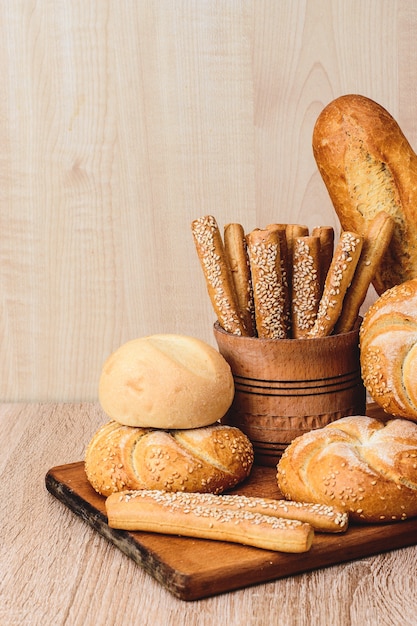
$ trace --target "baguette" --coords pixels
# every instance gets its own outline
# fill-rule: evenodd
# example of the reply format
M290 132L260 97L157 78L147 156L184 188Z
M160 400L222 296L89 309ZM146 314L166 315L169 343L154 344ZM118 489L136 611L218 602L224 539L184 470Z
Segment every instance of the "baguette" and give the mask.
M383 210L375 216L370 222L364 237L362 250L356 270L351 284L346 294L342 312L335 328L336 333L348 332L353 329L370 285L390 243L395 225L394 219Z
M296 520L280 518L249 511L235 510L231 508L218 507L210 503L206 503L204 497L198 497L184 498L184 494L169 493L158 491L136 491L110 495L105 503L109 526L113 528L137 531L144 531L224 541L242 544L269 550L296 553L306 552L310 549L314 536L314 530L309 524Z
M396 121L383 107L370 99L360 95L350 94L338 98L329 103L320 114L314 127L312 143L315 160L343 229L364 234L370 220L382 209L391 215L395 222L395 229L389 246L374 276L373 285L379 295L394 285L402 283L417 276L417 156Z
M230 270L226 258L223 241L215 217L208 215L192 221L191 228L197 252L204 275L209 296L215 313L221 327L227 332L238 335L249 335L239 312L239 307Z
M224 226L224 244L226 257L231 271L238 304L241 317L250 336L254 336L256 332L253 293L247 249L247 244L243 227L240 223L231 223Z
M323 337L331 334L336 324L342 310L344 297L349 286L353 278L362 248L363 238L355 233L347 231L341 233L341 235L335 250L332 261L327 275L321 300L315 323L309 334L310 337Z

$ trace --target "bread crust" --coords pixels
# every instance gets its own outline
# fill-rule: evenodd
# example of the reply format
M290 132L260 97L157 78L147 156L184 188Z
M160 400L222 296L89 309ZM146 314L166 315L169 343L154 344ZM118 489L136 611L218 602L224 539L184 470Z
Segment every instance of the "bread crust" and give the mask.
M229 223L224 226L224 247L225 253L230 269L241 316L248 334L255 337L256 331L252 284L250 270L245 233L242 225L237 223Z
M413 279L390 289L380 296L374 304L370 306L364 317L360 331L360 353L362 376L366 387L373 400L389 414L405 418L417 422L417 382L416 378L417 364L417 279Z
M238 428L219 424L196 429L168 431L130 427L111 421L102 426L93 436L87 448L85 456L85 469L87 478L94 489L103 496L128 489L134 490L151 489L173 491L220 493L233 487L249 476L253 463L253 448L248 438Z
M379 211L384 210L395 219L395 227L393 237L373 280L374 287L379 295L393 286L417 276L417 156L396 121L383 107L372 100L361 95L349 94L335 99L326 106L317 119L313 133L313 154L343 229L350 230L363 234L367 224Z
M394 418L381 420L365 416L353 416L340 419L320 429L311 431L294 440L285 451L277 466L277 483L283 494L291 500L318 502L337 506L348 512L351 520L363 523L378 523L404 520L417 515L417 425L407 420Z
M222 418L230 406L234 396L234 382L230 367L224 358L215 348L196 338L172 334L158 334L131 340L119 347L104 363L99 382L99 402L109 418L130 426L168 429L181 428L195 428L212 424Z
M310 548L314 537L314 529L308 524L297 520L280 518L256 512L228 507L219 507L206 501L202 494L193 494L191 498L180 497L188 494L173 494L154 491L141 491L109 496L106 501L106 508L109 526L118 529L146 531L239 543L269 550L293 553L307 552Z
M205 215L193 221L191 227L197 254L203 271L207 290L213 309L221 326L228 332L239 335L248 335L249 333L241 316L238 299L236 293L231 271L225 251L224 244L218 225L214 217L210 215Z
M206 493L194 493L176 492L174 496L162 496L163 492L146 490L141 492L135 491L124 491L119 494L113 494L107 498L106 507L112 518L117 520L118 527L138 531L141 524L141 512L142 506L146 507L146 499L151 498L155 501L159 501L162 507L171 505L181 510L188 510L193 508L207 512L211 510L228 512L241 512L245 514L259 514L277 518L300 521L311 525L316 532L333 533L341 533L346 532L348 525L348 514L333 506L296 502L236 494L219 495ZM137 505L139 495L143 495L144 505Z

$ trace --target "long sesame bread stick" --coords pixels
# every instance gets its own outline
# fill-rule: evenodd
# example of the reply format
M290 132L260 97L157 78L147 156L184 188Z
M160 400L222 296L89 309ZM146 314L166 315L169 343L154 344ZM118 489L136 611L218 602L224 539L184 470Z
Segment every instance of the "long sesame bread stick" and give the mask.
M353 278L358 261L360 256L364 238L356 233L348 231L343 231L341 235L336 247L333 257L326 279L315 323L313 327L309 333L309 337L323 337L331 334L342 311L344 297Z
M239 307L230 271L225 254L223 241L216 221L213 216L207 215L192 221L191 228L195 245L204 275L207 289L211 303L220 325L228 333L239 335L249 335L239 312Z
M246 239L244 230L242 225L238 223L229 223L224 226L224 246L226 256L231 272L240 312L242 318L249 335L254 336L256 332L253 293Z
M334 229L330 226L317 226L312 229L311 234L313 236L318 236L320 240L320 272L319 276L320 282L320 296L322 293L326 277L334 254Z
M218 508L205 502L203 493L197 501L182 497L187 495L179 492L143 491L116 493L108 497L105 503L109 526L113 528L137 531L145 531L232 542L270 550L294 553L306 552L310 549L314 536L314 529L309 524L296 520L285 519L244 510L234 510L230 508Z
M364 235L364 240L361 255L351 284L346 294L342 312L335 328L336 333L348 332L353 329L369 287L379 266L380 262L389 246L395 227L395 222L394 218L384 211L381 211L371 220Z
M188 492L172 492L171 496L167 498L167 502L171 502L173 506L186 505L190 508L200 507L231 510L265 514L270 516L296 520L308 523L318 532L343 533L348 529L348 514L337 507L322 504L295 502L283 499L266 498L236 494L224 494L218 495L210 493ZM129 501L137 495L138 490L124 490L117 495L125 496L126 508ZM149 495L158 498L159 490L148 490ZM117 506L117 497L110 501Z
M287 325L286 332L289 337L291 322L291 289L292 263L290 259L290 255L288 249L288 245L286 231L286 225L282 224L269 224L265 230L275 231L278 233L280 253L280 259L281 277L284 302L284 319L287 320Z
M299 237L294 240L292 282L292 337L297 338L306 337L315 324L321 296L320 279L320 267L321 263L320 246L320 239L316 236L308 236L306 237Z
M288 334L289 321L286 315L286 302L285 291L282 279L280 249L280 240L278 230L256 229L247 235L248 251L252 280L254 298L257 335L261 338L271 338L275 339L286 338Z
M296 237L309 236L309 229L306 225L298 224L287 224L285 229L287 246L288 268L288 273L287 280L289 288L289 294L292 290L292 277L293 255L294 244Z

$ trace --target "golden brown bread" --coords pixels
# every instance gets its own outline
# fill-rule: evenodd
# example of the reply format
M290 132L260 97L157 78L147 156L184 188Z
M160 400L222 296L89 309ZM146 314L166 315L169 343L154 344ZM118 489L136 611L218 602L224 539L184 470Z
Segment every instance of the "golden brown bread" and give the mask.
M246 329L249 336L255 336L256 332L254 306L252 285L246 239L243 226L237 223L229 223L224 226L224 248L227 261L230 268L240 313Z
M192 221L191 228L196 250L204 276L207 290L213 309L222 328L228 332L239 335L248 335L249 333L241 316L237 297L231 271L218 225L214 217L209 214Z
M270 550L294 553L306 552L310 549L314 536L314 529L308 524L297 520L285 519L230 507L218 507L205 501L200 494L191 494L165 493L158 491L138 491L112 495L106 499L106 510L110 527L128 530L137 530L232 542ZM184 496L191 495L190 499Z
M292 284L291 329L293 338L307 337L309 332L313 328L317 315L321 294L320 271L321 262L320 247L320 240L318 236L306 236L295 238L293 247L292 270Z
M366 387L374 401L390 414L417 421L417 278L387 290L368 310L364 317L360 332L360 352L362 376Z
M251 272L254 299L256 328L258 337L279 339L286 338L289 332L288 305L288 285L283 279L282 273L280 241L281 239L280 232L277 228L261 229L256 228L247 235L249 261Z
M337 533L344 533L348 527L348 514L332 506L296 502L236 494L219 495L208 493L196 493L176 492L170 495L161 496L162 491L149 490L145 491L124 491L107 497L106 506L111 526L116 519L119 528L138 530L141 523L141 508L147 504L138 504L152 498L168 505L174 505L180 509L196 508L206 512L210 510L222 511L226 513L239 511L245 514L260 514L272 517L299 521L309 524L318 532Z
M169 491L204 492L220 493L243 481L250 473L253 462L253 450L249 439L237 428L220 424L194 429L169 431L129 427L111 421L100 428L93 436L87 448L85 458L85 469L88 480L95 490L102 495L107 496L114 492L130 489L153 489Z
M370 285L390 243L395 225L394 219L383 210L375 215L369 222L365 231L363 245L360 257L351 283L344 298L342 311L335 328L335 333L343 333L352 330L359 315L360 309L364 301Z
M357 264L359 260L363 243L363 238L355 233L348 231L343 231L334 251L334 253L326 278L315 321L308 334L309 337L323 337L331 334L342 311L344 298L350 284L353 278Z
M417 276L417 156L395 120L383 107L366 97L354 94L341 96L328 104L318 117L313 133L313 151L317 165L328 191L334 207L344 230L351 230L363 234L367 224L379 211L384 210L395 219L394 233L388 249L373 280L374 286L378 294L393 286Z
M231 404L234 396L234 382L230 367L220 353L211 346L196 338L175 334L158 334L131 340L119 347L104 363L99 382L99 402L109 418L130 426L147 427L167 429L182 428L196 428L214 423L223 417Z
M403 520L417 515L417 425L409 420L394 419L381 420L365 416L353 416L340 419L320 429L311 431L294 440L285 451L277 466L277 483L284 496L292 500L316 502L337 506L348 512L352 521L372 523Z

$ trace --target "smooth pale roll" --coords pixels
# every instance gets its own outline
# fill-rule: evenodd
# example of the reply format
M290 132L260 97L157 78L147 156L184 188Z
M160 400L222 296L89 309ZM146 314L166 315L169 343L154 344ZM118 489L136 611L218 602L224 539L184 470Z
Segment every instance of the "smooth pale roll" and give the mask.
M221 354L208 344L196 338L173 334L159 334L132 340L124 344L109 357L104 364L99 383L99 401L106 414L112 419L124 425L165 429L181 429L196 428L213 424L224 416L231 404L234 396L234 382L230 367Z

